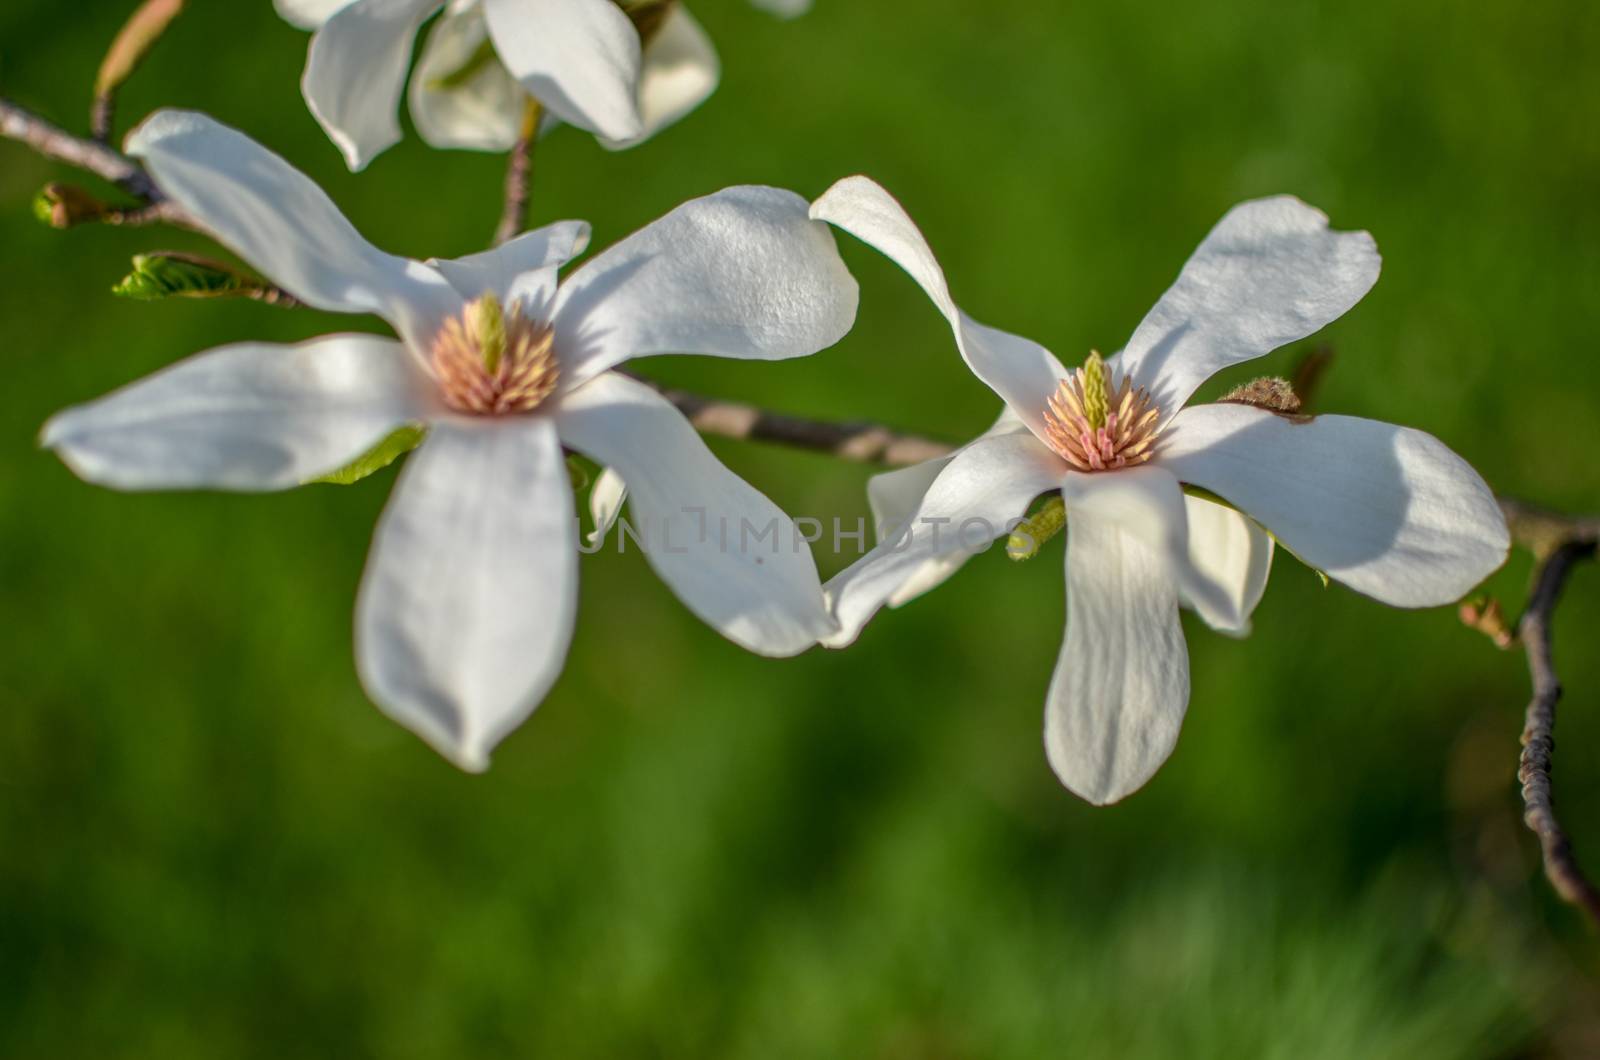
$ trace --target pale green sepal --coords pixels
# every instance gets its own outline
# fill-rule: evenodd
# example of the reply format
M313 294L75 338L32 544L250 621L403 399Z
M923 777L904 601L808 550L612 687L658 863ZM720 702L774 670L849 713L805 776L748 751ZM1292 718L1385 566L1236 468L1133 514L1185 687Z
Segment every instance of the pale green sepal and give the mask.
M1254 522L1255 520L1232 503L1212 492L1201 487L1185 483L1182 487L1183 492L1189 496L1208 501L1237 512ZM1306 562L1280 541L1269 529L1262 527L1277 548L1281 549L1316 574L1326 589L1331 583L1329 576L1323 571Z
M394 431L369 451L345 467L325 475L309 480L307 484L351 485L387 467L401 456L418 447L426 438L427 428L417 425L407 425Z
M1068 519L1063 499L1058 495L1050 498L1031 516L1018 525L1009 536L1006 547L1007 557L1015 561L1024 561L1034 558L1045 544L1063 530Z
M188 255L157 253L137 255L132 259L133 271L111 289L115 295L136 300L151 301L172 297L203 298L252 295L252 285L242 276L217 265Z

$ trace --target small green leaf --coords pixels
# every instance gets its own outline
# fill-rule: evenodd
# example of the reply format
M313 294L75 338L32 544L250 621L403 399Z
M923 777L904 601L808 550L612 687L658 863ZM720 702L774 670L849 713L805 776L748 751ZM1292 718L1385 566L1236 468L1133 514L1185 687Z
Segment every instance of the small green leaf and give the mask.
M172 297L205 298L251 294L255 288L246 278L222 265L189 255L170 253L136 255L132 260L133 271L112 289L115 295L136 300L152 301Z
M309 484L351 485L387 467L401 456L419 446L426 437L426 428L414 425L408 425L393 432L365 454L347 466L329 474L310 480Z

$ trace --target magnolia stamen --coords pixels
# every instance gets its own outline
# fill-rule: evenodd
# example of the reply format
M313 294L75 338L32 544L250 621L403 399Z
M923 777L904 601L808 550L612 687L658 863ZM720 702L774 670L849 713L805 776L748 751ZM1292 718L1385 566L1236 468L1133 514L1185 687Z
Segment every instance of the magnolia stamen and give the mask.
M494 294L487 294L468 305L460 315L447 320L434 341L430 359L446 402L455 410L476 415L510 415L532 411L555 391L559 372L553 348L553 333L547 325L524 318L518 305L507 314Z
M1085 365L1062 379L1055 393L1049 399L1044 414L1046 441L1064 460L1081 471L1102 471L1137 465L1148 461L1152 456L1160 414L1144 387L1135 388L1126 377L1113 389L1109 372L1099 354L1092 352Z

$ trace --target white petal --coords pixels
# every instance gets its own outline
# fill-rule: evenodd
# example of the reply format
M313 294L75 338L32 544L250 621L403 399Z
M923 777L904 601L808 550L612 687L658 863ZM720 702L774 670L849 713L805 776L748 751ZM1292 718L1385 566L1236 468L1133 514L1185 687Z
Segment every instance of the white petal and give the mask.
M561 221L524 234L492 250L454 260L433 260L428 262L443 275L462 298L470 301L491 292L506 304L521 302L528 315L545 316L556 288L557 270L584 251L590 239L590 225L582 221Z
M1382 264L1374 241L1367 232L1330 232L1326 215L1291 196L1249 201L1233 208L1204 239L1173 284L1135 331L1117 363L1137 384L1148 389L1168 421L1204 381L1224 368L1263 356L1277 348L1317 332L1352 308L1375 284Z
M792 18L797 17L809 11L812 6L812 0L751 0L754 6L783 18Z
M1234 597L1190 561L1191 547L1185 499L1176 476L1161 468L1148 465L1111 472L1097 473L1068 472L1061 486L1069 521L1088 515L1096 522L1113 524L1148 548L1182 595L1213 628L1247 631L1248 621L1238 610Z
M552 422L546 417L517 417L488 422L441 421L406 465L377 532L358 600L356 642L358 669L371 698L391 717L410 728L461 768L476 772L487 768L490 750L532 713L559 676L570 642L577 605L576 529L568 471Z
M1169 756L1178 737L1190 693L1188 660L1178 612L1178 595L1162 558L1134 536L1092 512L1078 512L1069 520L1067 548L1067 627L1063 649L1051 682L1045 717L1045 742L1048 759L1063 785L1097 806L1116 802L1142 787Z
M927 577L928 564L985 550L995 538L1008 533L1035 497L1058 486L1066 467L1063 462L1026 432L978 440L956 455L935 479L911 519L896 537L879 545L829 582L825 589L840 631L823 642L829 647L843 647L853 642L873 615L915 581Z
M562 120L612 140L626 141L639 137L643 127L636 100L641 64L640 37L628 17L612 0L484 0L489 30L501 59L522 87Z
M199 354L99 400L58 414L45 426L41 440L86 480L124 490L207 488L264 492L293 487L349 464L394 429L429 416L426 386L407 351L393 339L340 334L297 345L239 344Z
M689 609L736 644L763 655L782 657L803 652L832 630L812 553L793 523L776 505L720 463L688 422L668 401L644 384L610 372L562 398L555 414L563 442L614 470L626 484L634 523L650 564Z
M889 192L866 177L856 176L841 180L812 205L812 216L846 230L898 263L925 291L950 323L959 349L970 369L991 388L1036 435L1043 437L1043 414L1047 401L1066 372L1054 355L1037 343L976 323L954 304L944 273L919 229Z
M338 10L352 1L350 0L274 0L277 13L284 19L299 28L313 30L319 27Z
M198 113L163 109L154 114L130 134L125 147L130 155L143 159L159 186L234 252L299 299L316 308L337 312L378 313L416 341L425 341L440 318L458 309L461 301L438 274L423 264L382 252L362 238L318 186L284 160L242 134Z
M1189 530L1189 562L1205 577L1219 585L1228 595L1231 613L1239 617L1240 624L1216 623L1207 611L1202 611L1202 617L1220 631L1237 635L1248 632L1248 620L1264 593L1270 570L1274 548L1272 538L1253 520L1232 508L1193 496L1185 496ZM1189 607L1196 607L1194 600L1184 600Z
M840 258L831 231L807 217L807 203L794 193L773 188L748 186L731 188L686 203L586 262L560 288L553 313L564 385L571 387L629 358L668 353L694 353L762 360L775 360L808 355L838 342L854 323L859 289Z
M591 490L589 503L593 527L586 539L588 546L594 548L602 542L620 518L627 495L626 485L621 476L614 468L603 469L595 481Z
M520 137L527 95L496 55L457 84L444 84L445 80L466 70L488 38L487 24L479 8L458 14L450 10L432 27L410 80L409 95L411 113L420 135L430 146L496 152L508 152Z
M1434 606L1454 602L1503 564L1510 542L1505 522L1489 488L1470 466L1433 437L1415 430L1344 416L1320 416L1302 423L1248 405L1203 405L1183 410L1164 437L1156 460L1184 481L1203 487L1251 515L1301 560L1379 601L1402 607Z
M717 87L720 77L720 63L713 44L703 28L681 4L675 4L669 11L655 35L643 51L643 66L639 88L639 107L643 128L642 135L631 141L601 140L608 149L626 148L646 139L685 116L701 104Z
M874 476L868 482L867 490L877 542L890 538L913 517L932 483L966 445L948 455ZM963 549L956 552L929 560L919 572L908 579L886 603L891 607L899 607L943 583L964 565L971 554ZM1006 407L995 424L975 441L1006 434L1027 433L1027 427Z
M397 113L417 32L424 21L442 6L442 0L354 0L327 20L312 39L302 83L302 94L316 119L345 156L349 169L357 172L402 137Z

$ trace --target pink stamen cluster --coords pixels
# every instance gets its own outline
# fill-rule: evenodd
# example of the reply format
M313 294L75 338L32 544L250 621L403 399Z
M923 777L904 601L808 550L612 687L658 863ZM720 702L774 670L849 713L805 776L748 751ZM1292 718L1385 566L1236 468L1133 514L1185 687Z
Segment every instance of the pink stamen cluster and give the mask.
M471 306L463 315L447 320L434 342L431 358L435 373L447 404L459 411L476 415L509 415L528 412L540 405L556 388L559 371L553 348L553 333L547 326L522 317L516 308L504 319L503 348L495 358L483 348Z
M1046 440L1053 450L1075 468L1084 472L1111 470L1141 464L1152 458L1160 412L1144 388L1135 388L1126 377L1113 392L1106 384L1103 373L1098 379L1099 401L1093 400L1096 380L1091 380L1083 367L1061 380L1044 413ZM1092 415L1098 405L1099 415ZM1104 419L1097 427L1094 421Z

